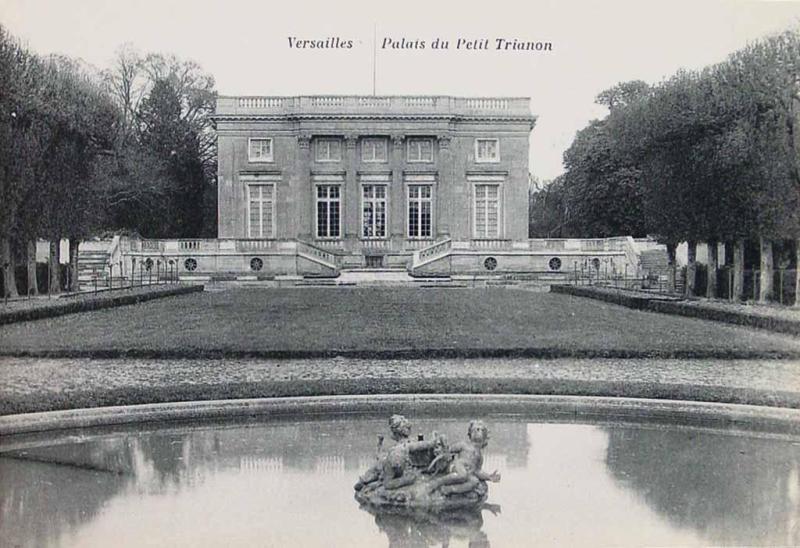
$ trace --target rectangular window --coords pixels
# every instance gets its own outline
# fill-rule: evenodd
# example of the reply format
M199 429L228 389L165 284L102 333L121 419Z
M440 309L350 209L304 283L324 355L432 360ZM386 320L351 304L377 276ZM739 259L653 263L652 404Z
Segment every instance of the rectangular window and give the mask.
M408 187L408 234L409 238L430 238L432 234L432 185L414 185Z
M387 141L383 138L366 138L361 141L362 162L387 162Z
M386 238L387 201L385 185L362 185L362 238Z
M500 185L494 184L476 184L474 187L474 196L475 200L474 207L474 232L475 238L500 238Z
M407 142L407 162L433 162L433 141L429 138L409 138Z
M316 212L317 216L316 220L317 234L317 238L339 238L341 233L340 228L341 210L340 185L317 185L316 190Z
M247 186L248 192L248 238L274 238L274 198L275 186L262 184L258 185L252 184Z
M251 138L248 142L248 156L249 162L273 162L273 155L272 138Z
M336 162L341 161L341 141L337 138L320 138L316 140L315 147L315 157L317 162Z
M499 139L476 139L475 144L475 154L476 162L499 162Z

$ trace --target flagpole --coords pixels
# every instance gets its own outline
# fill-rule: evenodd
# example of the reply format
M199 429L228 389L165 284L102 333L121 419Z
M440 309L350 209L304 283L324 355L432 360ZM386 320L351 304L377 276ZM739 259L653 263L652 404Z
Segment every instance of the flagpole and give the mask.
M373 25L373 90L372 92L374 97L376 94L376 22Z

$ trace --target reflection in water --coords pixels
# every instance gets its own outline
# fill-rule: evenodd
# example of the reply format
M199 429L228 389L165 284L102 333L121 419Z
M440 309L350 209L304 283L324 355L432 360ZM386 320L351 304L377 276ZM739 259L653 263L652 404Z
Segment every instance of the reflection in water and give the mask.
M442 546L450 546L453 541L467 541L469 548L487 548L491 547L487 534L482 530L483 524L482 509L474 509L432 513L418 510L405 512L397 509L386 509L379 511L363 505L361 509L372 514L378 527L388 538L390 548ZM500 510L499 506L486 504L485 509L497 515Z
M622 485L639 493L647 504L679 527L694 529L714 544L767 544L792 546L800 545L800 528L797 521L800 514L800 501L797 496L800 464L800 445L788 443L776 443L772 440L667 429L630 429L608 428L607 465L614 478Z
M503 515L481 512L433 516L388 514L374 515L360 509L352 494L352 483L374 458L376 436L387 431L384 418L321 419L317 421L224 423L105 433L94 431L56 441L27 443L26 448L0 453L0 546L213 546L217 545L318 546L489 546L551 545L734 544L799 544L800 464L797 441L658 427L528 423L523 417L488 420L493 435L483 468L501 471L504 480L493 486L489 502L503 505ZM438 430L453 440L463 436L464 419L416 419L414 435Z

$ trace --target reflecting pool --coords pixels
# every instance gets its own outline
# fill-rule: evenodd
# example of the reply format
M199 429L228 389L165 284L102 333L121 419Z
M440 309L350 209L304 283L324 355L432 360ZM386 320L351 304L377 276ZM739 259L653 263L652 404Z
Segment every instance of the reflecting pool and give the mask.
M353 496L353 482L374 460L377 434L387 434L386 417L353 416L271 421L263 419L205 424L146 425L131 429L77 431L49 438L19 438L0 452L0 546L591 546L800 545L800 440L796 437L653 424L544 422L531 416L483 416L491 431L483 469L502 472L501 483L491 483L487 509L444 516L374 515L360 508ZM464 439L468 419L411 416L414 435L439 430L452 440Z

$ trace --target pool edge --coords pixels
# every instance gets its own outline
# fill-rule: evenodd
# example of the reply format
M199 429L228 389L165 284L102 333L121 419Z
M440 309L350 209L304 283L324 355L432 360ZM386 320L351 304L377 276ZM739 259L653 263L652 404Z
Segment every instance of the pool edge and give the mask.
M201 420L250 416L292 416L352 413L401 413L434 411L439 412L486 412L488 407L492 413L533 413L540 412L562 417L569 416L598 418L664 420L725 426L736 425L762 430L800 433L800 409L739 404L676 400L601 396L482 394L376 394L366 395L310 396L158 403L51 411L0 416L0 436L4 436L90 427L187 420Z

